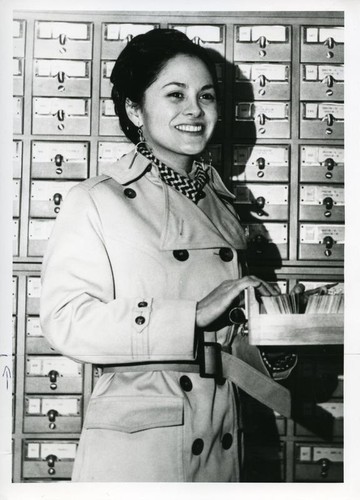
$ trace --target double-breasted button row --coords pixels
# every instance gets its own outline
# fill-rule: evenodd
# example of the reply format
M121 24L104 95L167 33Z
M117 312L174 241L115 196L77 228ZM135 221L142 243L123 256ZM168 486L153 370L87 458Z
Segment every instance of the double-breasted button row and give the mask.
M192 453L195 455L200 455L202 452L204 448L204 441L200 438L196 438L198 439L195 439L192 445ZM223 449L226 450L230 449L233 443L233 438L232 434L228 433L227 433L222 437L221 441Z
M219 254L220 258L225 262L231 262L234 257L234 253L232 249L230 248L224 247L220 249ZM186 249L182 249L180 250L174 250L173 253L174 258L179 261L186 261L189 257L189 253Z

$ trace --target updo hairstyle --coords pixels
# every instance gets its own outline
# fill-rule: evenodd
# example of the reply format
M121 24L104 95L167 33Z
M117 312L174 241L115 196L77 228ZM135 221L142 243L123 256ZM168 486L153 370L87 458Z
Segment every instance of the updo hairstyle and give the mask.
M138 129L128 117L125 107L126 97L142 107L145 90L157 79L159 74L169 60L180 54L187 55L199 58L206 66L213 80L216 95L218 98L218 85L215 64L206 49L193 43L184 33L174 29L154 29L144 34L140 34L132 39L121 52L115 64L111 74L110 80L113 85L111 95L121 127L126 136L135 144L139 143Z

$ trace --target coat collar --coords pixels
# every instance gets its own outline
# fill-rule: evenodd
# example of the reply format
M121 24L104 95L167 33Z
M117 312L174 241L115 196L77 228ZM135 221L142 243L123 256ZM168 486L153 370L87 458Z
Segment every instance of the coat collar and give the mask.
M147 167L151 164L150 160L133 149L128 153L122 156L121 158L104 169L103 173L112 177L118 182L123 185L128 185L140 178L146 173ZM209 181L211 186L219 195L229 199L235 199L236 197L227 189L218 173L214 167L208 166L207 172L209 176Z
M163 250L208 248L216 248L230 246L237 249L244 249L246 245L244 233L237 219L223 203L218 200L214 192L221 197L228 199L235 199L235 195L228 191L215 168L208 167L209 183L205 188L208 196L214 204L214 214L218 217L218 221L213 221L196 205L180 193L161 182L164 195L164 221L160 245ZM103 173L113 178L122 185L129 185L144 176L151 161L140 154L134 149L106 168ZM156 175L152 180L157 183L158 179ZM221 227L221 231L217 228Z

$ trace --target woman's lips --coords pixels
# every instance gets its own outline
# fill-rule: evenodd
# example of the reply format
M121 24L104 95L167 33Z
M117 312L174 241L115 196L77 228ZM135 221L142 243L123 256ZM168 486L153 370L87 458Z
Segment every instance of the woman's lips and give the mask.
M193 133L199 133L203 131L203 126L201 125L188 125L182 124L180 125L176 125L175 128L180 131L184 132Z

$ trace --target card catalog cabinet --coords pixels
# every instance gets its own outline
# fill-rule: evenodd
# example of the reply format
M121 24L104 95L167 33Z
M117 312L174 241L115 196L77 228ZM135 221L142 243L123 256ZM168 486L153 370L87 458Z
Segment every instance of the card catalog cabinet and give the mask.
M13 23L13 279L12 298L13 390L13 482L69 481L82 425L91 393L102 372L98 367L68 359L56 351L43 336L39 316L40 280L41 266L48 239L67 193L79 182L101 173L132 147L120 128L111 98L110 74L119 53L133 37L154 28L173 27L185 33L195 43L209 49L216 65L220 88L219 118L212 141L204 156L220 173L235 197L234 206L242 221L248 243L247 258L249 271L279 285L285 294L299 281L311 289L326 283L337 283L336 288L343 286L344 232L344 33L342 12L119 12L15 11ZM243 476L244 481L308 481L323 482L342 481L343 393L342 353L337 346L324 346L321 352L312 347L300 353L298 365L287 382L292 392L295 405L294 417L287 420L244 395L245 457Z

